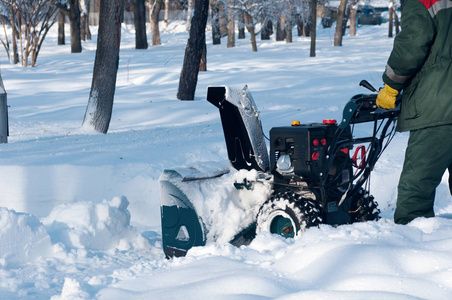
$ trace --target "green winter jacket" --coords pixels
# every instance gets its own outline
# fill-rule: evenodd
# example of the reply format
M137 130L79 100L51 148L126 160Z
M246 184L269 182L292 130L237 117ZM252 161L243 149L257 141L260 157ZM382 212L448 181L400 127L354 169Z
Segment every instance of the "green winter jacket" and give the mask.
M401 113L398 120L397 131L404 131L414 130L441 125L452 124L452 0L405 0L402 14L401 31L394 39L394 46L388 61L382 80L391 87L398 90L403 90Z

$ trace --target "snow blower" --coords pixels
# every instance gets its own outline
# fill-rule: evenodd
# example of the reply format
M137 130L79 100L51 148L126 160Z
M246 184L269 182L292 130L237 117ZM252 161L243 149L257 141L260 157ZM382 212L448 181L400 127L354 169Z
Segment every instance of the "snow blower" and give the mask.
M325 120L321 123L300 124L297 120L289 126L275 127L270 130L269 153L256 106L250 93L246 87L242 90L236 90L223 86L208 87L207 100L219 109L229 159L229 163L222 166L217 163L209 163L163 171L160 180L162 234L163 248L166 258L184 256L190 248L214 242L229 242L237 246L249 244L257 233L264 231L290 238L299 238L306 229L321 224L338 225L379 219L378 204L370 193L369 177L375 164L394 136L396 121L401 109L383 110L376 106L376 90L364 79L360 84L375 93L354 95L345 106L341 121ZM369 124L373 126L372 135L355 137L355 127L359 124Z

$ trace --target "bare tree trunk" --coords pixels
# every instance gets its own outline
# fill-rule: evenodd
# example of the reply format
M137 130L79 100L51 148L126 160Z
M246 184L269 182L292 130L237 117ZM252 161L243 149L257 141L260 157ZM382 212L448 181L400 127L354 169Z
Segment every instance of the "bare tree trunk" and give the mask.
M310 32L311 38L310 57L315 57L316 55L316 39L317 11L317 0L311 0L311 30Z
M205 43L204 45L200 62L200 66L199 71L203 71L203 72L207 71L207 48Z
M7 20L6 20L2 17L0 17L0 22L2 25L4 32L4 38L3 40L0 36L0 41L3 45L6 51L7 56L10 63L14 63L14 59L11 58L10 49L7 27ZM9 6L11 16L10 25L12 29L12 34L14 37L15 33L15 31L14 33L16 27L14 14L12 5ZM0 77L0 88L2 84L1 76Z
M397 9L393 9L394 13L394 21L396 33L396 35L398 34L400 29L399 26L400 26L398 17L397 13Z
M292 27L292 20L290 19L287 21L286 22L285 30L286 34L286 43L291 43L293 42Z
M244 22L245 24L243 12L242 12L240 13L239 14L239 22L238 27L239 27L238 31L239 31L238 35L238 39L245 39L245 29Z
M226 9L224 3L225 2L220 1L220 5L219 7L220 11L219 15L220 29L221 37L223 37L227 36L228 31L227 26L227 22Z
M22 30L21 25L20 23L19 25L19 31L20 47L21 51L20 52L21 59L20 59L22 67L27 67L28 65L28 57L26 54L25 50L26 48L23 41L26 37L24 30Z
M153 46L161 44L160 40L159 23L159 14L161 10L161 7L163 0L154 0L154 3L152 7L151 14L151 26L152 40L152 44Z
M303 37L309 37L311 34L311 25L316 23L316 21L313 23L313 20L317 20L315 16L313 19L313 12L318 10L317 9L317 1L313 2L313 0L303 0L303 3L306 8L306 9L303 13L303 19L302 17L303 25Z
M30 66L33 67L36 65L38 50L38 42L37 40L33 42L33 45L31 53Z
M26 55L25 50L26 46L24 44L24 39L26 39L26 33L25 29L22 28L22 18L24 17L20 17L18 14L17 17L16 22L17 22L20 44L20 48L19 46L20 52L20 61L22 66L27 67L28 63L28 59Z
M86 14L82 13L80 19L80 37L82 41L86 41L86 31L85 33L86 25Z
M346 4L347 0L340 0L340 3L338 8L337 17L336 27L334 39L334 46L342 46L343 32L343 25L345 13Z
M276 41L283 41L285 38L285 18L282 14L280 18L280 19L277 23L276 37Z
M91 34L89 26L89 17L90 5L90 1L86 1L86 15L85 30L86 38L87 40L91 40Z
M261 35L261 40L270 40L271 30L272 23L271 20L268 20L262 24Z
M79 0L79 5L81 5L80 10L81 10L80 23L80 28L81 40L86 41L88 35L89 27L87 27L87 23L89 22L89 14L88 16L89 10L89 0Z
M312 19L313 21L312 12L309 16L309 20L303 23L303 37L309 37L311 34L312 26ZM312 0L311 1L312 3Z
M245 22L247 29L250 33L251 37L251 42L253 51L256 52L258 51L257 46L256 38L255 29L252 17L246 12L244 14Z
M164 5L165 10L164 11L164 23L166 29L168 26L169 10L169 0L165 0Z
M17 64L19 61L19 56L17 50L17 34L16 21L20 18L16 18L16 13L14 10L13 6L11 4L10 8L11 18L12 36L13 52L13 58L12 60L14 64Z
M184 61L181 73L178 90L177 98L181 100L194 100L195 91L198 79L199 68L203 50L205 45L205 32L208 15L209 5L209 0L195 0L195 8L193 17L191 21L189 37L185 51Z
M121 25L123 4L122 0L101 0L99 18L99 27L96 54L94 66L92 84L88 103L83 123L84 127L92 128L97 131L106 134L108 130L111 118L114 98L119 58L119 54L121 34Z
M82 51L81 41L80 36L81 36L80 31L80 13L79 0L69 0L70 9L69 14L70 23L71 35L71 53L81 53Z
M65 14L62 12L64 11L59 10L58 17L58 45L65 45Z
M302 36L303 34L303 21L300 14L297 14L295 20L297 27L297 34L298 36Z
M388 33L388 37L393 37L393 10L394 2L395 1L391 0L389 6L389 23L388 28L389 26Z
M220 17L219 12L220 14L220 4L216 1L211 1L211 16L212 36L212 41L213 45L221 44L221 38L220 25L219 21Z
M357 21L356 18L356 4L355 0L352 0L354 1L350 3L350 36L356 36Z
M190 30L192 14L193 12L193 0L188 0L187 13L187 19L186 30L188 31Z
M227 17L228 19L227 30L228 28L228 34L227 47L235 47L235 17L231 9L229 9L230 12ZM229 3L232 1L228 1Z
M135 48L138 49L147 49L148 47L147 37L146 32L146 15L145 0L135 0L134 11L135 38Z
M32 56L31 67L34 67L36 64L37 58L41 48L44 40L48 32L48 30L44 32L43 31L41 39L35 39L35 41L34 46L32 52ZM52 26L49 27L49 23L46 24L48 25L43 25L49 28ZM55 11L52 13L54 14L57 12ZM54 22L53 20L52 25Z

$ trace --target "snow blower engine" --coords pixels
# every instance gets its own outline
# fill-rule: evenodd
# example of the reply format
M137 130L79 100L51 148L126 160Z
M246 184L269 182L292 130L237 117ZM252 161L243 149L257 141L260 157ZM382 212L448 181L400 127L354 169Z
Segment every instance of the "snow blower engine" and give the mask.
M376 90L364 79L360 84L375 93L356 95L346 104L340 124L334 120L325 120L321 123L300 124L297 120L289 126L275 127L270 130L269 153L256 106L248 89L234 90L224 86L207 88L207 100L219 109L230 165L223 168L210 164L165 170L160 179L162 230L163 249L166 257L183 256L190 248L212 242L229 242L237 246L249 244L258 232L265 231L287 237L298 238L307 228L321 224L339 225L380 219L377 203L370 194L369 177L375 164L394 136L396 121L400 111L398 107L392 110L383 110L376 107ZM248 175L239 180L234 176L231 190L224 191L224 182L231 181L231 173L247 170L255 175L251 180ZM261 186L267 186L269 191L264 199L249 201ZM373 133L356 138L357 124L368 124L367 131Z

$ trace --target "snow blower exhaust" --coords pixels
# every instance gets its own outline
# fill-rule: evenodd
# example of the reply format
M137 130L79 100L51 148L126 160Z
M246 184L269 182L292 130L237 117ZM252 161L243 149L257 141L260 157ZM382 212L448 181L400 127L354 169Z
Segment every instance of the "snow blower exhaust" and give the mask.
M324 120L320 123L301 124L295 121L289 126L275 127L270 130L269 148L268 152L258 112L252 97L246 86L243 90L236 90L223 86L207 88L207 100L219 109L230 165L219 166L218 162L164 171L160 179L162 231L163 247L166 257L184 256L190 248L214 242L229 242L237 246L249 244L257 233L264 231L290 238L299 238L307 228L322 224L339 225L380 219L377 203L370 194L369 177L377 161L394 136L396 121L400 112L399 107L392 110L381 110L376 105L376 93L354 95L345 106L340 124L334 120ZM366 123L373 125L372 135L357 138L354 133L355 126ZM377 92L368 82L363 80L360 85Z

